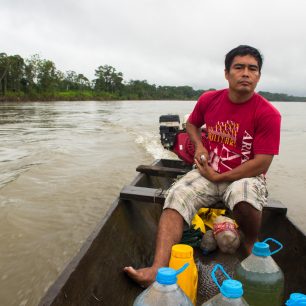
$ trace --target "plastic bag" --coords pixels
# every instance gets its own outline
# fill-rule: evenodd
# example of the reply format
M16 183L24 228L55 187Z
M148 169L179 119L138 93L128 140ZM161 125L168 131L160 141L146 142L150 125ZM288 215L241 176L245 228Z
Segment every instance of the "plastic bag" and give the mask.
M214 221L213 228L214 236L217 242L217 244L221 251L225 253L233 254L239 248L240 244L240 239L239 234L237 229L238 227L236 223L233 219L223 216L218 216Z

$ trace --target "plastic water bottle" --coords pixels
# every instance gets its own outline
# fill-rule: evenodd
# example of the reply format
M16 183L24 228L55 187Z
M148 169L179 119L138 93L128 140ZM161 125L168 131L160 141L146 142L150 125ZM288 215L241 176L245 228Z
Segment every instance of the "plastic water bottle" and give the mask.
M287 306L306 306L306 296L305 294L297 293L292 293L290 296L290 297L285 304Z
M212 271L211 275L214 281L220 289L220 293L208 301L201 305L204 306L248 306L249 304L244 300L243 295L243 288L241 282L231 279L229 275L226 273L221 265L217 264ZM227 278L228 279L224 280L221 287L217 280L215 274L218 268L222 271Z
M169 263L169 267L174 269L178 269L187 263L189 264L188 268L183 273L179 275L177 283L183 291L190 299L196 306L197 289L198 283L198 272L197 267L194 260L193 253L193 249L191 246L183 244L177 244L172 247L171 251L171 255Z
M139 295L134 302L133 306L191 306L193 305L189 298L185 294L177 284L177 275L185 270L189 266L186 264L178 270L166 267L158 269L157 277L155 282Z
M244 287L245 292L244 297L249 304L253 306L276 306L283 305L284 285L284 277L283 273L271 256L281 250L283 247L281 243L271 238L269 238L261 242L257 242L255 243L251 254L236 267L235 278L241 281ZM268 241L272 241L280 247L271 253L268 242Z

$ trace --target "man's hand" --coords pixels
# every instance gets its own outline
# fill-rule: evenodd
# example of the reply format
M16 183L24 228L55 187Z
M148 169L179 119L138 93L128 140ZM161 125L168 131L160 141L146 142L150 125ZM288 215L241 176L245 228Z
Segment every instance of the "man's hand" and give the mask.
M231 170L221 173L215 172L212 167L208 166L207 160L200 162L195 158L195 164L196 164L201 175L207 179L211 181L216 183L225 182L232 182L240 179L250 177L254 177L266 173L273 159L273 155L262 154L258 154L254 156L254 158L247 161L235 168Z
M207 162L209 158L209 156L208 151L203 147L205 146L201 145L203 146L198 149L196 149L194 157L196 161L197 160L200 164L201 163L203 162L202 157L203 155L206 160Z
M193 143L195 147L195 152L194 157L200 164L201 162L201 154L202 156L203 154L208 161L209 155L207 150L204 146L202 140L201 134L201 130L188 121L187 122L186 129L190 138L191 142Z
M212 182L218 182L218 177L219 179L220 174L214 171L212 167L208 165L208 160L207 162L206 156L204 160L203 157L201 162L199 162L195 157L195 163L201 175L207 179Z

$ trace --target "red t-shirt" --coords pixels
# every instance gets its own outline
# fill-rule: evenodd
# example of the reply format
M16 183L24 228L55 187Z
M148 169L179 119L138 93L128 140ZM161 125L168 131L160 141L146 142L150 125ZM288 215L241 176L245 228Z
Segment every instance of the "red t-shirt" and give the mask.
M207 142L205 146L210 155L209 162L216 172L222 173L228 171L253 158L255 154L266 154L277 155L279 151L281 115L275 107L265 99L256 93L248 100L241 104L236 104L231 101L228 96L228 88L222 90L212 91L202 94L188 120L192 124L199 128L205 124L208 132Z

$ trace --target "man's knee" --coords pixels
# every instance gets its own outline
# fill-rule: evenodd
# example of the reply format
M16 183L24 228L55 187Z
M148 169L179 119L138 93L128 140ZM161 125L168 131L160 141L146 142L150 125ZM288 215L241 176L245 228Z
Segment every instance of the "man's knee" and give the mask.
M233 212L234 219L235 219L239 226L241 226L244 230L247 229L252 232L257 233L258 233L261 223L262 211L258 210L252 205L246 202L240 202L235 205Z
M234 205L233 210L234 213L239 213L243 215L256 214L261 214L261 211L258 209L251 203L243 201L241 201Z
M175 209L171 208L165 208L162 213L160 221L173 224L180 226L183 225L184 221L184 218L180 212Z
M254 177L242 179L234 182L230 184L225 193L223 199L227 204L228 207L232 210L239 208L240 209L239 203L246 203L254 208L260 212L267 202L267 190L266 186L265 181L261 176L257 177ZM242 207L243 210L246 207Z
M173 216L177 218L182 218L183 220L183 217L181 213L177 210L174 208L166 207L165 209L164 207L162 214L165 215Z

